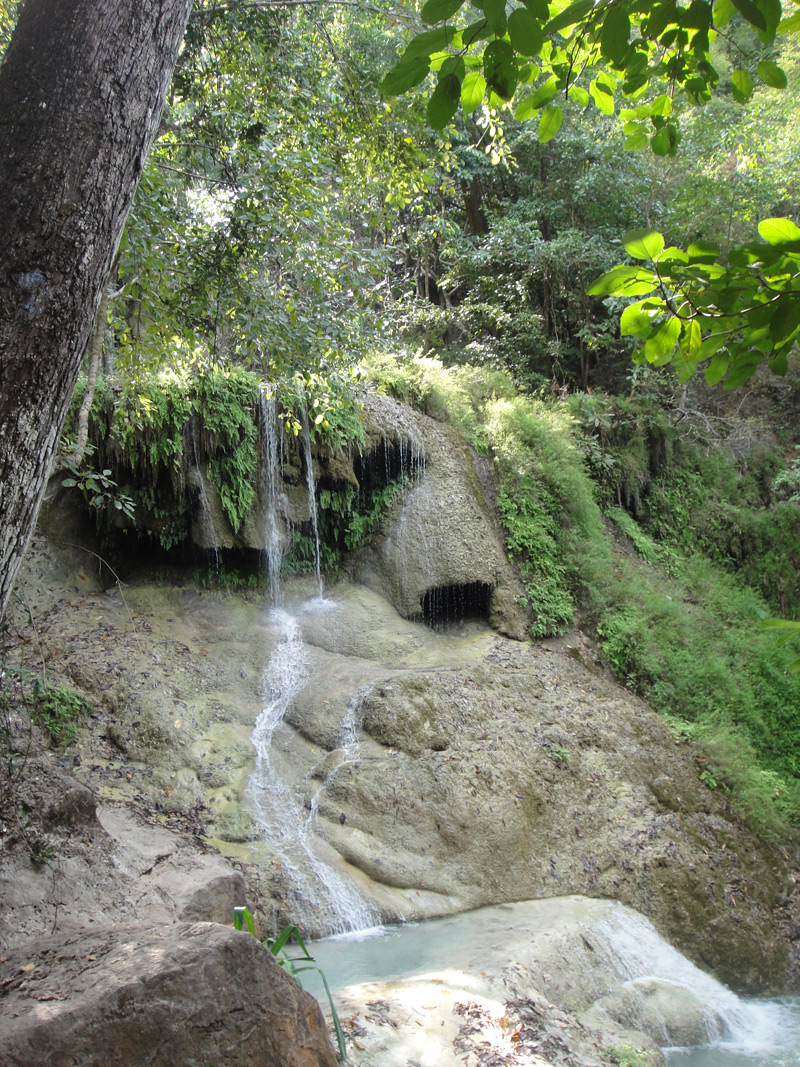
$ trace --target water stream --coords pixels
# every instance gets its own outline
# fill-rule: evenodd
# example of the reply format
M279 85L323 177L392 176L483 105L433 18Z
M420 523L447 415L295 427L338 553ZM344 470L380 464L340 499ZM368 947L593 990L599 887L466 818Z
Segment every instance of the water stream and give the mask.
M701 1000L708 1032L705 1045L686 1048L671 1046L666 1032L661 1041L671 1067L797 1067L800 1062L800 1001L791 999L763 1000L741 998L696 967L660 937L646 920L621 907L617 914L593 927L595 934L589 933L594 949L598 948L597 934L603 938L604 954L619 979L622 996L633 996L655 983ZM316 941L311 950L334 992L372 982L388 982L428 976L434 984L462 969L476 976L490 971L497 975L512 961L525 962L524 942L532 944L543 929L575 921L575 909L591 909L597 902L580 903L577 898L563 898L518 905L502 905L424 922L383 928ZM303 975L303 984L325 1004L322 986L312 971ZM529 956L537 957L535 948L529 948ZM381 995L372 989L370 997Z

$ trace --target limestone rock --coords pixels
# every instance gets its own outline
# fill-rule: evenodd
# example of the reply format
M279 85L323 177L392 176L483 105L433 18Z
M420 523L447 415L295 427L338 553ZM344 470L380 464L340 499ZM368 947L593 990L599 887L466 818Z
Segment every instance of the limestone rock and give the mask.
M278 966L268 951L251 935L210 923L153 926L123 925L28 942L7 954L0 967L0 1059L5 1067L70 1067L168 1067L188 1063L249 1067L255 1063L280 1067L335 1067L336 1061L317 1002Z

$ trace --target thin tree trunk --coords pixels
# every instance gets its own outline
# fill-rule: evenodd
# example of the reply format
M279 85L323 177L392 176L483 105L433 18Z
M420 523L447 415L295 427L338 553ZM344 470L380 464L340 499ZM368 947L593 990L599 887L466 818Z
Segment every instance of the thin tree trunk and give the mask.
M26 0L0 70L0 198L2 225L0 248L0 618L3 612L36 519L51 462L85 349L148 149L154 137L192 0Z

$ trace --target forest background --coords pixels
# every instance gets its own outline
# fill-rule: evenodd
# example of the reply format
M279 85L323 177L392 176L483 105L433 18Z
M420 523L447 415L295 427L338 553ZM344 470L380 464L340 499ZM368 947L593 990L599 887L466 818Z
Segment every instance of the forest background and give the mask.
M358 436L358 391L374 384L455 423L496 466L507 543L525 581L534 637L562 632L576 620L596 636L609 667L667 716L677 737L702 743L700 769L708 788L727 792L746 818L768 836L783 836L800 817L800 685L791 648L776 646L770 618L798 619L798 381L790 353L800 320L785 312L777 332L761 321L738 323L741 347L709 344L696 299L684 317L641 272L666 249L690 249L702 268L724 257L754 273L746 249L760 237L793 253L794 230L758 231L760 219L796 219L800 53L793 32L776 37L777 20L740 0L709 43L715 90L676 78L615 103L618 78L608 68L629 63L617 37L600 29L586 88L559 85L559 71L516 69L523 98L499 85L504 68L450 69L442 38L411 5L203 3L193 10L161 123L101 308L61 450L64 482L81 493L112 553L136 537L174 558L187 544L189 501L166 475L186 465L188 419L197 412L205 429L204 458L235 529L253 500L258 382L279 382L290 433L307 411L316 439L333 447ZM366 537L389 500L329 497L319 500L329 571ZM16 4L0 5L3 46L13 30ZM309 566L309 548L299 536L289 566ZM575 24L562 19L548 30L553 41ZM675 255L662 261L663 276L687 262ZM709 391L727 372L728 393ZM455 3L436 7L447 22ZM407 52L415 32L425 43Z

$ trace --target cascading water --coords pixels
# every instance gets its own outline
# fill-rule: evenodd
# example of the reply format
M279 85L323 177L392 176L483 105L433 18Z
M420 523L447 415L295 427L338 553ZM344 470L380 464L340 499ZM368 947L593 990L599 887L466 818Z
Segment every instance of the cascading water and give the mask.
M659 1038L671 1061L686 1067L746 1067L777 1067L797 1063L800 1049L800 1015L796 1004L742 999L694 965L655 933L649 923L639 917L627 914L602 925L603 930L625 982L626 993L634 1003L648 1001L646 1010L652 1020L654 1011L652 993L654 983L661 983L665 989L690 993L702 1006L703 1041L693 1048L680 1047L680 1036L670 1032L667 1020L662 1020L663 1031Z
M265 518L265 547L271 603L279 604L281 566L287 540L285 529L285 518L288 508L286 497L280 485L280 476L282 436L278 420L275 390L261 389L260 394L260 406L263 435L262 489Z
M310 433L307 415L304 408L301 412L301 437L303 445L306 470L306 477L313 538L315 572L319 597L323 597L323 589L321 573L319 526L316 499L316 488L314 480Z
M298 620L276 606L270 611L269 620L278 630L278 640L264 672L261 691L266 703L255 724L251 740L256 750L256 764L246 789L249 805L263 836L276 853L290 877L294 896L291 918L298 925L315 933L341 933L371 927L379 921L378 914L361 899L353 884L320 856L321 845L315 833L316 803L307 804L305 788L293 789L283 777L274 748L275 736L283 724L288 708L309 678L309 658ZM280 480L280 433L274 392L261 392L262 421L264 428L264 471L262 479L265 517L265 543L272 605L278 605L281 599L280 572L286 537L284 532L287 503ZM315 495L308 428L304 418L303 444L305 449L309 498L315 544L317 582L320 598L311 603L323 605ZM354 726L347 727L349 708L342 727L344 733L355 735Z

